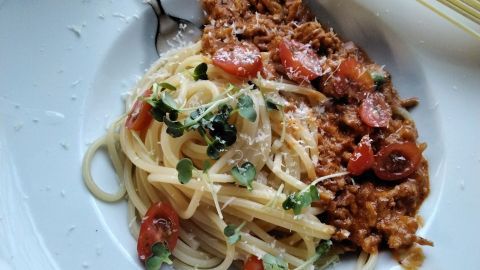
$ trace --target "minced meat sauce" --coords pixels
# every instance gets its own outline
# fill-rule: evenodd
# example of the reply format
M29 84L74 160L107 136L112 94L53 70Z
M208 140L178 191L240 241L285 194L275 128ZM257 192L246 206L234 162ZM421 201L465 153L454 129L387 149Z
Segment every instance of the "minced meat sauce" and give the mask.
M325 111L316 115L319 131L318 142L320 155L316 171L318 177L345 170L356 146L364 135L369 135L372 149L376 153L385 146L396 143L416 142L418 135L413 121L395 112L395 108L403 111L417 104L416 99L401 100L392 85L390 75L379 66L372 62L363 51L350 42L343 42L332 30L328 30L317 22L300 0L233 0L229 1L215 0L202 0L208 19L202 38L204 53L212 54L227 44L235 44L246 41L255 44L261 52L268 53L269 61L263 63L262 76L272 79L284 78L288 75L279 58L279 43L285 38L308 44L323 60L323 74L315 80L298 82L304 84L310 84L329 98L325 105ZM386 246L391 249L398 250L411 247L415 244L432 245L429 241L415 235L420 225L416 212L429 192L428 164L422 155L421 160L413 173L402 179L394 181L383 181L370 171L354 177L350 176L332 179L322 182L318 187L325 196L315 203L327 210L319 216L321 220L338 228L332 238L348 250L354 250L359 248L368 253L376 252L379 247ZM374 128L364 124L358 113L362 102L369 89L365 89L355 80L343 81L335 76L340 64L348 58L354 58L363 70L376 70L382 73L385 77L381 84L377 85L375 91L383 94L386 102L393 112L386 127ZM426 146L420 143L419 147L422 152Z

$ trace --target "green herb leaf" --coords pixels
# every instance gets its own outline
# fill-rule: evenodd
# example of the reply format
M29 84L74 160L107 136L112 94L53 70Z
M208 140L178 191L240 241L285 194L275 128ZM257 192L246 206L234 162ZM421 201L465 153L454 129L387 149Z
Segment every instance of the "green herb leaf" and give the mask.
M236 243L241 239L241 235L238 233L235 234L227 238L227 243L231 245L235 244Z
M278 257L276 257L270 254L265 254L262 258L262 259L264 270L288 270L288 264L282 259Z
M232 245L238 242L241 238L239 231L234 225L227 225L224 229L224 234L227 238L227 242L231 245Z
M163 261L160 257L156 256L150 256L145 262L145 266L147 270L160 270L161 267L163 263Z
M280 108L283 108L283 105L280 104L271 99L266 99L265 101L267 109L270 110L274 110L278 111L282 109Z
M376 71L372 71L371 73L370 71L370 76L371 76L375 84L375 86L379 87L380 86L386 82L386 77L384 73L382 72Z
M247 95L241 95L238 100L237 106L240 116L252 122L256 122L257 114L254 108L254 104L252 99Z
M174 91L178 89L174 86L166 82L163 82L158 84L162 89L166 89Z
M288 196L286 200L282 203L282 207L286 210L288 210L292 209L295 215L297 215L301 214L303 208L309 207L313 201L318 200L319 198L319 194L318 190L315 186L311 185L310 186L303 190L297 193L293 193Z
M206 174L212 165L211 164L208 160L204 160L203 165L203 173L205 173Z
M167 247L163 244L158 242L159 243L155 243L152 247L152 256L148 258L145 262L146 269L149 270L158 270L162 267L161 266L163 263L172 264L172 262L169 257L171 254Z
M213 137L219 139L224 145L229 146L233 145L236 141L237 137L236 138L237 132L235 125L229 124L228 121L230 115L233 109L228 105L224 104L220 109L218 113L214 115L212 119L208 122L211 123L204 126L209 130L209 134Z
M206 114L204 117L199 120L197 120L198 117L205 112L205 108L199 108L190 113L189 117L185 120L185 126L189 127L190 130L194 130L199 128L201 126L206 127L209 122L209 121L213 116L213 114L211 113Z
M318 261L323 257L329 252L332 245L332 241L330 240L322 240L316 248L316 251L314 255L309 258L302 264L295 269L298 270L308 269L306 268L313 265L317 265L317 263L321 266L327 264L325 263L331 264L327 262L329 261L322 260Z
M333 244L331 240L322 240L319 244L316 249L316 253L319 257L317 258L320 258L329 252L330 249L332 245Z
M236 228L234 225L227 225L224 229L224 235L228 237L229 237L235 234Z
M244 162L240 167L236 166L231 169L231 173L232 175L237 181L240 185L247 187L248 190L252 190L252 183L255 178L256 174L256 169L253 164L249 162Z
M168 113L169 115L171 120L176 120L178 116L178 112L177 107L178 106L171 95L165 92L163 92L161 100L156 98L151 101L152 107L151 111L152 115L155 119L156 120L160 122L163 122L167 115Z
M170 117L164 117L164 121L167 126L167 131L166 129L167 134L168 134L175 138L179 137L183 135L185 129L183 124L181 122L177 121L172 121L168 118Z
M242 222L237 228L235 225L227 225L224 229L224 234L227 238L227 242L231 245L232 245L238 242L241 238L240 230L245 226L246 222Z
M226 147L225 144L221 143L219 139L215 139L213 142L208 145L207 150L207 154L210 158L215 160L219 158L222 151L223 152L224 152Z
M208 80L207 72L208 66L206 63L202 63L195 67L193 74L193 77L195 81L202 80Z
M193 165L192 161L188 158L183 158L185 159L182 159L177 163L176 168L178 174L178 178L180 182L180 183L185 184L189 182L191 180L192 176L192 172L194 168Z

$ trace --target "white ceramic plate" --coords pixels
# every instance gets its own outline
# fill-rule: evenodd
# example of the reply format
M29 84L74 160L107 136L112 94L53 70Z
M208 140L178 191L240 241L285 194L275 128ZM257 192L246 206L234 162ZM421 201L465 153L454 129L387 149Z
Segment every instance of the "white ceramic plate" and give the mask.
M134 82L156 57L153 41L156 20L149 7L139 1L63 1L57 0L35 1L0 0L0 269L142 269L136 260L135 243L127 230L126 203L109 204L94 199L83 184L80 171L82 157L90 142L101 135L109 123L124 110L120 94L127 92ZM320 1L323 8L315 9L321 21L327 21L344 37L361 45L377 63L385 64L393 76L394 83L403 97L419 96L422 104L412 112L420 132L420 140L428 142L427 157L430 163L431 194L421 209L426 224L418 233L436 243L434 248L425 247L427 258L424 269L476 269L480 263L478 247L480 220L478 215L480 183L477 178L480 165L479 119L480 81L480 43L413 1L338 1ZM104 157L95 160L94 175L105 180L101 185L110 191L115 188L114 175ZM381 258L378 269L400 269L386 252ZM340 264L336 269L353 269L348 262Z

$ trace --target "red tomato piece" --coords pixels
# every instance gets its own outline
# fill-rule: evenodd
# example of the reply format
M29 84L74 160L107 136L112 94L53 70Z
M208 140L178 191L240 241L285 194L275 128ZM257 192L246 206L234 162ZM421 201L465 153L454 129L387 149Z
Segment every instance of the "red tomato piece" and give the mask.
M341 63L336 73L337 76L343 79L346 79L350 81L356 82L362 90L367 91L373 91L375 85L373 80L371 76L367 70L363 68L359 62L353 58L348 58Z
M213 64L219 67L228 73L240 77L246 78L256 76L258 72L262 69L262 64L260 52L254 44L246 42L242 42L244 43L233 45L228 45L220 49L215 52L212 58Z
M385 100L384 94L377 92L369 93L363 101L360 107L359 112L361 120L367 125L371 127L387 127L392 115L391 109L389 105Z
M282 64L285 68L287 72L288 77L293 80L298 81L308 80L309 81L314 79L322 75L322 64L323 62L319 56L315 52L310 45L301 43L293 40L283 39L279 46L279 54Z
M374 162L374 154L371 145L371 140L368 134L362 137L362 138L355 149L352 156L349 160L348 164L347 169L351 174L356 176L360 175L371 168Z
M253 255L249 257L248 258L244 264L243 270L264 270L263 263L261 259L260 259L256 256Z
M135 102L128 116L125 124L127 128L133 130L138 131L142 131L148 127L151 122L153 118L150 112L152 106L148 103L138 98ZM152 90L148 89L142 96L144 97L148 97L152 95Z
M143 218L141 224L140 232L137 244L137 250L139 258L143 261L152 255L152 246L158 242L165 243L169 250L171 251L175 248L178 238L180 225L178 216L174 209L167 203L163 202L159 202L152 205L148 210L146 214Z
M421 160L421 152L415 143L411 142L407 142L405 143L393 143L383 148L377 153L373 167L375 174L381 179L389 181L402 179L409 176L417 170Z

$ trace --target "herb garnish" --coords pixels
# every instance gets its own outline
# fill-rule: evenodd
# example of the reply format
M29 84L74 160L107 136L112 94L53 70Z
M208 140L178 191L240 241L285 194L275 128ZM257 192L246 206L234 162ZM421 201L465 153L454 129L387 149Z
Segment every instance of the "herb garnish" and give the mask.
M237 228L236 226L231 224L226 226L224 229L224 234L227 238L227 243L231 245L232 245L238 242L241 238L240 230L246 225L246 222L244 220Z
M316 249L316 253L302 264L293 270L300 270L304 269L318 261L321 257L325 256L329 251L332 245L332 241L330 240L322 240L319 244Z
M178 179L180 183L184 184L188 183L191 179L193 175L193 171L195 171L199 173L203 173L203 174L208 176L208 170L211 166L210 162L207 160L204 161L203 167L203 171L200 171L193 166L193 162L188 158L183 158L177 163L176 168L178 176Z
M262 261L264 270L288 270L288 264L283 259L279 258L267 253L262 257Z
M147 270L159 270L161 267L163 263L169 264L173 264L169 257L171 254L167 247L163 244L159 242L156 242L152 247L152 256L151 256L145 261L145 265Z
M254 105L253 101L250 97L246 95L243 95L239 97L238 102L237 104L239 113L243 118L247 119L252 122L255 122L257 117L257 113L256 112L253 105Z
M310 206L312 202L319 199L319 194L318 189L314 186L310 185L305 189L297 193L293 193L288 196L286 200L282 203L282 207L286 210L294 209L293 210L294 214L297 215L301 214L302 209Z
M309 207L312 202L319 199L319 193L316 185L320 182L326 179L343 176L349 174L348 172L340 172L320 177L311 182L308 186L301 190L301 191L290 194L287 198L282 204L283 209L288 210L293 209L294 214L297 215L301 214L302 208Z
M185 184L189 182L191 180L193 172L192 172L194 168L193 165L192 161L188 158L184 158L179 161L176 166L176 169L178 173L178 178L180 182L180 183Z
M374 83L377 88L384 84L386 81L386 77L384 73L379 71L371 71L370 74L371 77L374 82Z
M218 159L227 148L235 143L237 138L237 130L235 125L229 123L230 116L236 112L250 121L256 121L257 115L252 98L244 93L250 89L244 89L232 95L194 108L179 108L173 97L168 92L161 92L160 95L154 94L148 101L152 106L151 112L156 121L164 122L167 127L166 132L174 138L182 136L187 131L197 130L207 144L207 155L212 159ZM179 113L189 111L191 112L184 121L177 121ZM238 96L236 109L227 103ZM224 93L240 90L230 84ZM196 67L201 71L202 67Z
M234 166L231 170L231 174L239 184L246 187L250 192L253 188L252 187L252 183L255 178L256 174L256 170L255 166L251 163L249 162L245 162L239 167L238 165Z
M208 80L207 72L208 66L206 63L202 63L198 65L197 65L194 70L192 75L195 81L202 80Z
M178 112L177 108L178 106L172 96L168 93L162 92L159 99L158 95L153 95L148 101L152 106L151 112L154 119L160 122L164 122L164 119L169 115L169 120L174 121L178 118Z

